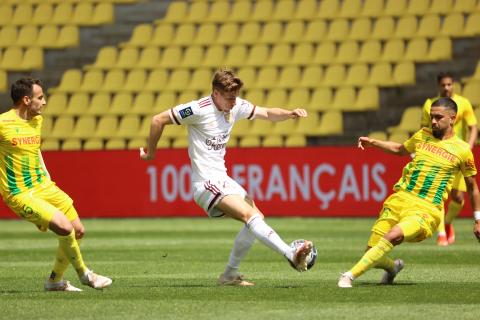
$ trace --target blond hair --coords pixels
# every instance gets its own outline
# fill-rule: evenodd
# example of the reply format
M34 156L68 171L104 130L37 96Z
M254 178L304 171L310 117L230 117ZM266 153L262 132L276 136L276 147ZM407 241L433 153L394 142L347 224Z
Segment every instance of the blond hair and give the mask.
M218 90L222 92L236 92L240 90L243 86L243 81L237 76L235 74L232 70L228 69L222 69L215 72L212 82L212 88Z

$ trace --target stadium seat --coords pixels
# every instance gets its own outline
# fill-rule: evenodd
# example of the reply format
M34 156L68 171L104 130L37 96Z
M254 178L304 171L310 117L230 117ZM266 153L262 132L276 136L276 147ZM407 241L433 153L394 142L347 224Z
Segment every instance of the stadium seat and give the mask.
M174 45L185 46L189 45L194 42L196 31L196 26L193 24L180 24L177 28L172 43Z
M318 13L317 17L322 18L331 19L335 17L336 17L339 12L340 8L340 1L338 0L325 0L320 2L318 11L316 12Z
M157 114L171 108L175 107L177 99L176 98L176 94L173 92L167 92L161 91L158 95L155 100L153 108L153 114Z
M256 21L269 21L271 18L273 14L274 5L273 0L264 0L260 1L255 2L255 9L253 10L249 20Z
M12 6L9 4L4 3L0 3L0 26L5 26L10 25L12 17L13 17L13 6Z
M376 19L374 25L373 30L371 35L371 39L385 40L390 38L394 35L395 27L395 23L393 18L388 16L386 17L381 17Z
M188 9L188 3L186 2L175 1L170 3L167 9L165 16L162 20L156 21L163 23L167 22L180 23L186 20Z
M167 47L173 42L175 30L173 25L169 24L162 24L157 26L156 27L153 33L150 43L151 46L162 47Z
M334 87L342 85L345 79L346 75L346 69L344 65L329 65L326 69L324 78L322 84L322 85L327 86L332 86Z
M428 60L430 61L449 60L452 58L452 42L450 38L448 37L442 37L438 38L435 38L431 43L429 49L428 56Z
M27 47L36 42L37 41L38 33L37 27L33 25L26 25L21 27L18 33L16 40L13 45L23 47Z
M353 20L351 29L348 38L352 40L365 40L369 39L372 31L372 24L370 19L368 18L361 18Z
M6 25L8 26L3 26L0 30L0 48L6 48L11 46L16 40L18 36L18 32L16 27L12 25Z
M422 16L429 12L430 4L430 0L416 0L414 1L409 1L408 5L406 9L406 13L409 15L413 15Z
M145 24L139 24L134 28L131 36L129 40L120 44L121 47L144 47L148 45L149 45L153 35L153 28L151 24L147 24L143 23Z
M251 89L253 90L248 90L245 96L245 99L255 105L259 106L263 106L264 104L265 98L265 94L263 90L259 89Z
M212 73L210 69L207 69L204 68L200 69L195 69L191 77L191 81L189 87L187 88L191 90L202 91L208 90L211 88L212 78Z
M117 55L118 55L116 47L111 46L101 47L100 49L93 64L85 66L85 69L89 70L92 69L110 69L114 67L116 63L117 59Z
M139 116L135 115L126 115L121 118L116 135L119 138L125 138L127 139L134 136L138 131L140 127L140 121Z
M131 138L133 139L129 139L127 143L127 149L130 150L139 150L139 148L144 147L147 145L147 142L145 138ZM158 146L157 147L158 149Z
M409 134L408 134L404 132L395 132L391 134L390 134L388 138L389 141L391 141L399 143L403 143L407 140L409 139Z
M409 61L415 61L415 62L427 60L428 56L428 43L426 39L424 38L417 38L410 40L407 45L406 51L404 56L404 60Z
M263 147L282 147L283 145L283 140L281 136L273 135L269 136L268 136L263 139L262 144Z
M480 85L480 81L468 81L470 82L466 83L463 89L463 95L467 97L473 105L477 107L477 110L480 106L480 89L479 91ZM479 119L480 119L480 118L476 118Z
M456 0L454 3L452 11L454 12L463 13L467 13L474 12L476 8L475 8L477 0Z
M267 64L270 65L283 66L286 62L290 61L292 52L291 50L291 46L288 44L277 44L272 47L271 52L267 61Z
M212 67L218 68L218 66L222 66L224 65L225 55L225 48L221 45L214 45L206 47L206 50L204 58L202 62L202 66L207 67Z
M53 125L53 118L47 115L44 115L43 117L42 130L42 142L44 138L49 138Z
M296 1L292 0L277 0L274 8L273 13L270 18L274 20L275 21L287 21L291 19L292 19L292 15L295 11L296 5Z
M243 45L235 45L230 47L227 51L226 55L225 62L224 62L226 66L231 68L233 67L237 67L245 65L245 62L247 58L247 47Z
M266 64L270 55L270 49L268 45L262 44L255 44L257 45L252 46L249 51L248 53L247 60L243 62L248 66L253 66L258 67L262 66Z
M345 18L353 18L357 17L362 10L362 1L360 0L343 0L342 5L340 9L339 16Z
M309 20L313 20L313 19L317 14L317 1L315 0L302 0L297 3L297 6L294 14L293 17L294 20L303 20L301 21Z
M111 138L107 140L105 144L105 150L122 150L126 148L126 142L124 139L118 138Z
M51 93L60 92L73 92L77 91L80 87L82 80L82 74L80 70L76 69L67 69L62 75L62 77L59 85L56 87L49 89L50 94Z
M81 148L82 144L80 139L71 138L67 138L69 139L64 140L61 145L61 150L69 151L80 150L81 150Z
M43 151L52 151L59 150L60 148L60 143L58 139L48 138L49 139L42 140L41 149Z
M285 107L292 109L299 108L303 108L307 109L307 105L308 107L310 103L310 94L308 89L304 88L296 88L292 90L288 96L288 99L286 103Z
M406 108L403 113L400 121L398 125L389 127L387 130L390 133L402 132L409 133L413 133L420 129L421 125L422 113L422 107L412 106Z
M155 92L164 89L167 84L168 80L168 75L167 70L163 69L156 69L152 71L148 75L145 86L142 90L142 91L147 92Z
M34 45L39 47L46 48L57 48L57 43L59 35L59 31L57 27L49 25L45 25L40 28L40 29L38 33L38 36Z
M273 89L268 91L265 102L265 106L270 108L275 107L282 107L286 105L288 95L286 90L284 89Z
M313 56L314 56L314 54L315 46L309 43L302 43L294 46L291 60L289 62L290 64L297 65L306 65L310 64Z
M295 66L289 66L291 67L286 67L281 69L280 75L278 80L277 87L287 89L296 87L300 81L301 77L301 69Z
M40 3L40 4L36 6L33 12L32 21L31 19L31 24L40 26L47 25L51 20L53 16L53 7L51 4L47 3Z
M108 3L102 2L104 3L98 3L95 7L93 12L92 19L90 22L91 25L97 25L110 24L114 22L114 8L112 3Z
M463 36L464 32L464 24L465 20L463 14L459 13L455 13L445 16L445 17L443 21L442 26L440 33L445 36L458 37L459 37Z
M135 69L128 72L123 88L122 87L121 91L134 93L132 92L138 92L142 91L145 86L147 75L145 70L141 69Z
M260 136L264 137L269 135L273 128L273 122L268 121L256 120L257 121L253 121L252 126L251 124L249 131L245 134L248 136Z
M307 66L303 71L300 80L298 84L298 87L303 88L315 88L319 86L319 84L321 84L323 80L323 71L322 67L318 66Z
M474 12L476 13L471 13L468 17L465 24L464 35L467 36L475 36L480 35L480 12Z
M205 1L198 1L196 2L192 2L189 7L188 13L183 22L199 23L205 21L208 14L209 8L209 3Z
M380 93L378 87L374 86L365 86L361 87L357 94L357 97L355 103L355 110L358 111L377 110L380 106Z
M349 40L351 41L345 41L340 44L338 50L335 61L337 63L350 64L354 63L357 59L359 54L359 47L358 42L354 41Z
M317 64L322 64L326 65L331 64L331 62L335 59L336 53L336 46L334 42L321 42L317 47L314 54L313 58L310 62L310 63Z
M96 138L92 138L86 140L83 145L83 150L103 150L104 146L102 139Z
M235 123L231 132L231 138L242 137L246 136L250 131L251 124L254 122L244 119Z
M371 85L375 85L383 87L388 86L390 86L394 84L393 77L393 73L391 64L387 62L381 62L372 66L372 68L370 72L370 77L368 83Z
M381 56L382 46L379 40L368 40L362 44L359 55L357 59L357 62L366 63L371 63L379 61Z
M403 40L401 39L391 39L387 41L386 41L384 45L384 47L381 58L382 61L391 62L395 62L400 61L403 59L405 51L405 45Z
M433 14L429 14L422 17L420 21L416 35L418 37L433 37L437 36L440 32L440 17L437 15Z
M240 138L238 146L243 148L250 147L260 147L261 145L260 137L256 136L248 136Z
M270 44L274 44L279 42L283 33L283 28L281 23L279 22L273 21L267 23L262 27L258 41L259 43Z
M416 16L403 16L398 19L394 34L393 36L396 38L403 39L409 39L413 38L416 34L417 33L418 21Z
M268 66L264 67L259 70L257 79L255 84L255 88L266 89L274 88L276 86L278 79L278 71L276 67L272 67Z
M243 67L238 69L237 74L239 78L243 81L247 89L248 88L252 88L256 81L257 77L257 73L254 67Z
M429 8L429 12L439 14L447 14L453 10L453 0L432 0L432 1Z
M308 107L309 110L321 111L328 110L330 107L331 103L333 99L333 94L331 89L329 88L322 87L314 90L311 97L310 101L310 105ZM310 114L309 117L311 116Z
M136 65L137 68L150 69L155 69L157 66L160 60L160 49L157 47L145 47L147 48L143 48L140 54L138 61Z
M125 72L122 70L109 70L105 75L104 81L102 87L95 90L96 91L111 92L115 92L119 91L123 88L125 81Z
M187 131L185 126L179 125L170 125L166 127L165 128L162 137L171 138L175 139L176 138L184 138L187 136L186 131Z
M93 94L88 108L86 114L99 116L97 115L107 115L109 112L110 107L111 103L111 97L109 93L96 93L94 94Z
M94 137L103 139L107 138L111 138L115 137L118 126L118 120L116 116L111 116L108 115L101 117L98 122L96 130L94 134Z
M16 71L20 71L23 69L21 68L23 57L23 52L21 48L13 47L8 47L3 53L3 57L1 62L0 65L0 69Z
M305 23L302 21L291 21L286 24L285 29L283 35L281 39L281 42L286 43L296 43L300 41L303 37L306 31L305 28Z
M370 17L377 17L382 15L383 14L384 6L384 0L365 0L361 11L361 16Z
M153 110L154 100L154 94L149 92L142 92L138 94L137 94L134 99L132 103L131 110L130 108L129 113L137 115L149 115L151 114Z
M369 77L369 69L367 65L365 64L354 64L356 65L351 65L348 70L345 82L345 85L350 86L362 86L368 83Z
M229 1L224 0L222 1L216 1L212 2L212 3L207 16L205 20L211 22L215 22L222 23L228 21L228 20L230 13L230 5Z
M385 141L388 140L386 132L382 131L373 131L368 134L368 136L369 138L374 139L381 140Z
M188 91L182 91L178 97L176 105L188 103L192 101L197 100L200 98L199 93L196 91L186 90Z
M200 66L203 61L204 57L204 51L203 47L199 46L190 46L185 49L185 51L182 60L179 65L178 67L192 68L196 68Z
M180 63L182 59L183 55L182 48L178 47L168 47L163 51L161 59L158 66L162 68L173 68L177 67Z
M85 114L88 108L90 103L88 94L84 93L73 93L68 101L68 105L66 105L66 109L65 113L72 116Z
M240 29L239 24L235 23L225 23L220 26L219 29L216 41L217 44L227 45L231 45L235 43L240 33Z
M118 54L117 60L113 68L124 69L132 69L136 67L139 56L139 50L136 48L129 47L131 48L123 48Z
M299 118L297 122L297 125L294 131L297 134L304 135L315 135L316 130L318 130L320 118L318 112L309 112L308 117L304 118Z
M27 3L19 3L15 8L10 24L13 25L18 26L25 25L29 24L32 19L33 13L33 6Z
M108 110L108 114L121 116L129 113L130 112L133 101L133 99L132 94L123 92L119 93L114 94L110 107Z
M6 92L7 88L7 73L5 71L1 70L0 71L0 92ZM0 58L1 60L1 55Z
M60 48L77 47L79 44L80 39L79 41L80 36L79 34L79 30L77 26L69 25L65 25L67 26L64 26L60 29L56 44L55 45L56 48Z
M91 116L81 116L76 122L72 134L71 132L71 137L75 138L84 139L90 138L93 137L96 127L96 121L95 117Z
M76 4L73 11L71 23L78 25L85 25L83 26L94 24L92 21L93 20L93 16L94 8L92 4L87 2L83 2Z
M320 120L318 127L316 131L316 135L321 136L335 135L339 135L343 133L343 117L341 111L328 111L323 114Z
M334 110L347 111L354 111L355 109L356 92L354 88L352 87L342 87L338 89L337 89L334 96L332 104L332 109Z
M308 22L304 36L302 40L306 42L315 43L319 43L323 41L326 37L327 35L327 24L325 20L316 20Z
M170 76L167 84L165 88L166 90L177 91L181 91L186 90L184 89L188 87L190 80L190 72L187 70L177 69L172 72Z
M205 45L207 46L212 44L216 42L217 36L217 27L215 24L211 23L206 23L208 24L201 24L198 29L194 42L195 44L200 45Z
M393 79L396 85L408 85L415 84L416 75L415 72L415 67L414 63L410 62L401 62L396 65L393 72Z
M296 134L298 135L293 135L286 137L285 142L285 147L305 147L307 144L306 137L302 135L300 135Z
M74 126L74 118L70 116L68 116L62 115L56 119L52 127L52 130L49 136L52 138L55 138L62 139L70 136L73 130Z
M52 116L56 116L64 114L66 110L67 102L67 95L64 93L53 93L48 99L48 103L46 108L45 109L45 114Z
M330 22L326 38L331 41L342 41L346 39L347 39L348 35L350 32L349 23L347 19L335 19Z
M52 18L50 23L56 25L63 25L67 24L71 21L73 13L73 7L71 3L68 3L64 2L57 5L56 4L53 14Z
M227 20L229 21L238 22L244 22L250 19L252 7L252 2L249 0L241 0L237 1L234 1Z
M235 42L241 44L252 44L257 43L258 40L260 35L260 24L256 22L247 22L241 27L239 35Z

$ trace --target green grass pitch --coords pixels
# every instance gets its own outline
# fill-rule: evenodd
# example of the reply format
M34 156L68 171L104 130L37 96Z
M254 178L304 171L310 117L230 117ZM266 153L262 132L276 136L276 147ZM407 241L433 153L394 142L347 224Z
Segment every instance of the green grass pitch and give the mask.
M51 268L56 247L56 240L53 234L39 233L31 224L20 221L0 221L0 319L380 319L395 316L404 319L478 319L478 304L480 300L480 244L473 238L471 218L456 221L457 243L448 247L437 247L433 238L418 244L404 244L394 249L392 257L403 257L406 266L393 286L381 286L377 284L382 274L380 270L373 269L356 281L354 289L340 289L335 286L340 272L350 268L363 252L373 219L266 219L287 242L300 238L313 239L319 253L318 262L313 269L304 273L295 272L283 258L257 242L241 266L241 271L257 285L251 288L218 287L215 280L223 270L235 236L242 225L232 219L188 219L83 220L88 232L82 246L85 261L95 271L112 277L114 282L111 288L100 291L81 286L72 269L68 270L66 278L85 290L79 293L43 292L43 283Z

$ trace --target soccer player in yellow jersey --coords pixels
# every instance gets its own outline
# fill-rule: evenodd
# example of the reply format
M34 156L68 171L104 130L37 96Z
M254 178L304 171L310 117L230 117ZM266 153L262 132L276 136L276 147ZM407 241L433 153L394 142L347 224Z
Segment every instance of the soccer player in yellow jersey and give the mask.
M473 234L480 240L480 194L475 180L476 169L473 155L468 144L454 134L453 128L457 109L456 103L451 98L440 98L431 104L430 117L431 129L424 127L402 144L389 141L382 141L365 137L359 137L358 148L375 147L389 153L400 155L407 155L415 152L415 157L404 167L401 179L394 186L395 192L386 199L379 216L372 229L366 252L352 269L342 274L337 285L342 288L352 288L352 282L372 267L384 269L385 272L381 280L381 284L392 284L395 277L405 267L401 258L394 261L387 256L394 246L398 245L405 241L412 242L419 242L431 236L436 230L444 212L443 204L447 197L453 182L458 172L462 172L471 201L475 219Z
M22 78L13 83L11 89L11 95L14 105L12 109L0 115L0 192L5 203L19 217L34 224L42 231L49 229L58 236L58 248L52 273L45 283L45 291L82 291L63 279L63 275L70 263L74 266L81 283L96 289L103 289L112 283L111 279L94 273L85 266L78 243L85 233L84 228L73 205L72 199L55 185L51 179L42 159L40 148L41 143L42 111L46 103L40 79Z
M454 93L454 79L451 73L438 73L437 78L439 96L427 99L423 107L422 126L427 127L430 125L430 109L432 102L440 97L448 97L455 101L458 109L454 127L455 135L467 142L472 150L477 138L478 133L477 126L477 120L474 114L472 106L468 99ZM462 210L464 203L464 194L466 187L462 174L460 173L455 177L450 194L451 200L447 209L446 215L442 216L442 220L439 225L438 232L437 244L443 246L451 245L455 240L455 235L452 223L458 214Z

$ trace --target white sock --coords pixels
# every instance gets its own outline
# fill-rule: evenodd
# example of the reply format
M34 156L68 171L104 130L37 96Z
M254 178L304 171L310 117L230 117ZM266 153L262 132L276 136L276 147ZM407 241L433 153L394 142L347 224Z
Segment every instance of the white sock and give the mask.
M284 242L272 228L266 224L260 215L255 215L249 219L246 224L250 232L254 234L257 239L270 248L276 251L284 256L291 261L293 260L293 255L294 253L292 248Z
M242 260L246 255L253 244L255 240L255 236L248 229L246 225L240 230L235 239L234 245L230 254L229 260L226 268L224 273L226 277L232 277L238 274L238 269L240 264Z

